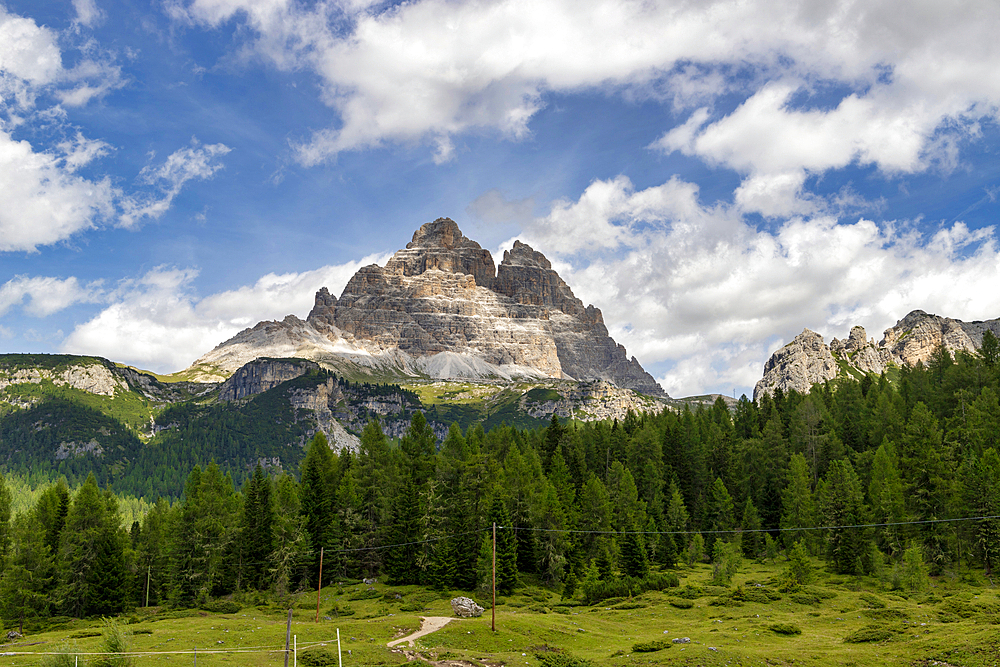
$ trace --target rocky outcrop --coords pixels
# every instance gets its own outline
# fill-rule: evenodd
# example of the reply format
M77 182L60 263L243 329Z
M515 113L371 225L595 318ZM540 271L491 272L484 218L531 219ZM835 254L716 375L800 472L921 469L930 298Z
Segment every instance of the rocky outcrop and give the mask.
M284 382L301 376L311 370L319 370L319 365L312 361L293 359L277 359L261 358L250 362L241 367L224 383L220 389L219 399L225 401L234 401L264 392Z
M941 345L953 355L957 352L974 353L981 347L983 334L988 330L1000 337L1000 319L966 322L914 310L885 331L883 339L876 344L874 339L868 339L864 327L854 326L846 340L833 339L828 347L817 333L806 330L790 343L774 353L765 365L762 379L757 383L754 393L755 400L763 393L772 394L779 386L784 392L794 388L800 392L808 392L812 384L832 379L842 372L848 372L856 376L869 373L880 374L892 365L909 366L927 362Z
M813 384L834 378L837 374L837 364L821 335L805 328L796 338L775 352L764 366L764 376L756 385L754 393L755 400L763 393L771 394L777 389L787 392L792 389L801 392L808 392Z
M465 618L476 617L480 617L484 611L484 607L480 606L473 600L467 597L457 597L450 600L453 611L457 616Z
M667 396L653 378L609 336L599 309L583 305L542 254L517 241L496 270L490 252L464 236L454 221L442 217L417 229L407 247L395 253L385 266L371 265L359 269L337 298L324 287L317 292L314 306L305 321L289 315L283 322L266 322L245 330L194 363L199 372L231 372L257 356L309 358L344 373L345 362L358 368L377 369L380 375L483 379L546 378L605 381L650 395Z
M852 367L864 373L881 374L892 361L890 353L885 349L876 346L874 339L868 340L864 328L860 326L854 326L851 330L849 337L846 341L841 341L834 337L830 344L830 349L833 355L844 360Z

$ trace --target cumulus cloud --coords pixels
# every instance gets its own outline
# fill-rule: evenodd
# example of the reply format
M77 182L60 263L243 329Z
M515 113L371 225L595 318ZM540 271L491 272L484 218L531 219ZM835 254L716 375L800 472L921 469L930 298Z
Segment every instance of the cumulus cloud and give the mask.
M660 147L687 152L750 174L784 174L794 180L800 172L830 169L855 161L890 171L921 169L935 157L935 137L943 131L960 131L977 118L995 116L1000 99L1000 81L993 74L1000 63L1000 45L991 33L1000 20L1000 6L989 0L960 0L955 3L915 1L902 14L894 0L818 3L805 0L718 0L698 3L603 0L503 0L487 3L455 3L444 0L425 0L397 5L363 2L298 3L293 0L176 0L170 5L173 16L188 23L215 26L237 20L252 29L254 52L282 68L308 68L320 76L324 100L337 112L337 120L298 148L302 163L317 164L341 151L365 148L387 142L429 142L439 162L452 156L452 136L474 130L490 130L517 140L530 133L529 121L545 104L546 94L597 90L673 98L675 108L702 105L692 120L666 134ZM840 99L815 109L794 100L830 83L849 89ZM711 115L712 106L722 95L742 89L749 93L746 102L728 116ZM754 198L749 185L742 205L788 210L771 195Z
M79 133L72 139L61 142L50 151L38 151L27 141L14 139L9 132L0 129L0 201L6 203L0 209L0 251L36 251L39 246L50 245L67 239L78 233L107 224L132 228L143 220L160 218L170 207L187 182L211 178L223 165L219 159L231 150L222 144L200 146L195 144L172 153L161 165L146 167L138 177L143 188L129 194L113 185L108 177L97 180L79 175L77 170L108 154L110 147L105 142L87 139Z
M100 355L159 372L172 372L187 367L197 358L245 328L263 320L280 319L289 313L304 318L312 308L315 292L324 285L334 294L339 294L350 278L361 266L375 262L384 263L389 257L372 255L359 261L297 273L265 275L253 284L203 297L198 296L195 289L196 270L161 266L136 279L124 281L107 296L108 305L89 321L78 326L63 342L62 349L66 353ZM0 307L5 302L0 290Z
M99 281L84 285L75 277L66 278L17 276L0 286L0 316L21 305L26 313L38 317L45 317L77 303L86 302L91 303L100 301L102 297L101 285Z
M661 380L670 394L689 395L725 387L753 387L770 352L808 327L827 336L846 336L852 324L861 324L875 337L911 310L918 308L966 320L993 318L1000 309L1000 251L993 228L970 230L960 221L925 235L906 223L880 225L863 218L845 222L832 216L794 217L771 229L758 229L745 221L735 205L705 207L699 202L697 186L675 179L648 189L636 190L627 178L595 182L575 201L557 202L549 213L527 225L521 238L562 264L561 274L584 301L601 307L614 337L646 364L660 363L672 367Z
M160 167L146 167L139 177L146 190L129 194L113 184L108 177L80 175L80 171L109 154L114 148L100 140L88 138L67 123L65 107L81 106L124 84L120 68L90 40L79 47L81 57L72 69L63 68L59 34L28 19L13 15L0 5L0 202L0 252L29 251L65 240L81 232L109 224L131 227L144 218L160 218L186 183L194 179L209 179L221 166L220 158L230 151L221 144L201 146L196 144L176 151ZM78 0L74 3L80 25L90 25L102 16L92 0ZM31 142L14 135L28 120L36 120ZM59 103L38 109L42 98ZM56 136L46 143L46 133Z
M99 142L88 141L79 136L73 141L64 143L53 152L39 152L28 142L15 140L9 132L0 129L0 199L4 204L0 209L0 251L35 251L38 246L56 243L113 217L117 192L108 178L97 180L81 177L76 170L106 152L106 146Z

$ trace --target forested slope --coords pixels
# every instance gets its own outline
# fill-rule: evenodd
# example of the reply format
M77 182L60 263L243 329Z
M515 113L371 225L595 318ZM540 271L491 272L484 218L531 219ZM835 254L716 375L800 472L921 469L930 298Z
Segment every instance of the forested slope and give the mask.
M195 466L188 476L182 500L172 505L162 500L128 535L115 518L115 498L90 479L72 498L64 487L52 487L29 514L2 522L6 569L0 589L6 615L100 614L138 602L149 572L151 603L204 604L211 598L253 588L281 591L315 585L320 546L325 550L324 579L381 574L398 583L417 582L448 588L472 589L486 580L491 524L498 526L498 587L510 591L524 573L586 596L670 585L671 577L648 573L670 568L680 558L766 557L793 545L824 557L833 572L886 579L904 557L924 563L934 576L971 567L991 573L1000 554L1000 377L996 358L941 353L927 365L901 369L896 384L883 378L845 379L814 387L810 395L776 393L756 404L744 398L732 414L721 401L703 409L630 417L621 423L551 424L538 430L451 428L439 449L422 413L414 413L406 434L397 442L387 438L376 420L365 426L358 454L332 452L322 437L314 438L296 476L270 477L259 467L239 492L218 465ZM108 572L125 573L111 593L96 595ZM107 567L80 560L83 553L100 553ZM46 575L27 580L19 567Z

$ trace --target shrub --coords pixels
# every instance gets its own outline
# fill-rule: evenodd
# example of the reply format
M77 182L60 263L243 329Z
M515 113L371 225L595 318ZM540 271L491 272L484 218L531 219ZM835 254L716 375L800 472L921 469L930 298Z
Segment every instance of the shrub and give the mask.
M880 598L870 593L861 593L860 598L861 602L870 609L882 609L886 607L886 603Z
M127 622L122 622L114 618L104 618L103 623L103 637L102 648L103 652L111 655L102 655L97 657L93 664L97 667L132 667L133 661L131 656L117 654L127 654L131 648L132 632Z
M648 642L640 642L632 645L632 651L636 653L653 652L671 648L672 643L666 640L655 640Z
M690 600L681 598L672 598L668 600L669 604L674 607L680 609L689 609L694 606L694 602Z
M890 609L870 609L862 610L863 615L874 620L881 620L885 621L892 620L901 620L906 619L910 616L903 610L899 609Z
M870 624L859 629L847 635L843 641L846 643L863 643L884 641L893 637L899 631L889 626L878 624Z
M591 605L603 602L610 602L610 598L620 598L614 602L622 601L650 590L659 590L679 586L679 581L673 573L652 573L643 578L634 578L625 576L606 581L589 577L582 583L581 587L585 603Z
M704 597L707 593L703 587L687 584L676 592L676 595L682 598L692 600Z
M745 588L738 586L730 595L731 599L747 602L751 602L763 604L769 604L772 600L777 600L781 598L780 594L770 592L766 589L762 587L751 587Z
M369 600L379 598L381 597L381 593L372 588L355 592L348 596L348 600L355 601Z
M53 653L45 657L40 664L44 667L76 667L77 663L76 657L74 653L76 647L71 647L67 644L63 644L55 649ZM82 660L79 664L83 664Z
M788 577L801 585L810 584L814 576L812 566L807 551L800 540L792 548L789 553Z
M713 548L713 574L712 583L724 586L729 585L734 575L738 572L742 565L742 555L738 546L734 543L725 542L717 539Z
M774 623L769 626L770 630L775 633L788 636L799 635L803 631L797 626L790 623Z
M566 652L540 652L535 654L535 658L539 661L541 667L592 667L593 663L591 661L576 657Z
M207 611L216 613L233 614L238 613L243 608L241 604L233 600L214 600L201 605L201 609Z
M338 667L338 661L336 653L330 651L325 649L309 649L298 654L297 661L305 667Z

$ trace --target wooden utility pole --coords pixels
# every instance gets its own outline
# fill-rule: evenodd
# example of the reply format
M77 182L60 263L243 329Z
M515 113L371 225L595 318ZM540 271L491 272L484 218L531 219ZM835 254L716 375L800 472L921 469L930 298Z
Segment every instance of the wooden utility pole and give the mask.
M492 529L493 540L492 557L492 603L491 607L492 619L492 631L496 632L495 623L496 589L496 524L494 521Z
M320 593L322 585L323 554L325 548L321 547L321 553L319 567L319 578L317 586L317 600L316 615L315 622L318 623L320 607Z
M292 609L289 609L286 630L285 658L284 663L284 667L288 667L289 657L289 652L291 633Z
M145 605L148 609L149 603L149 592L150 572L151 566L147 565L147 579L146 586Z

